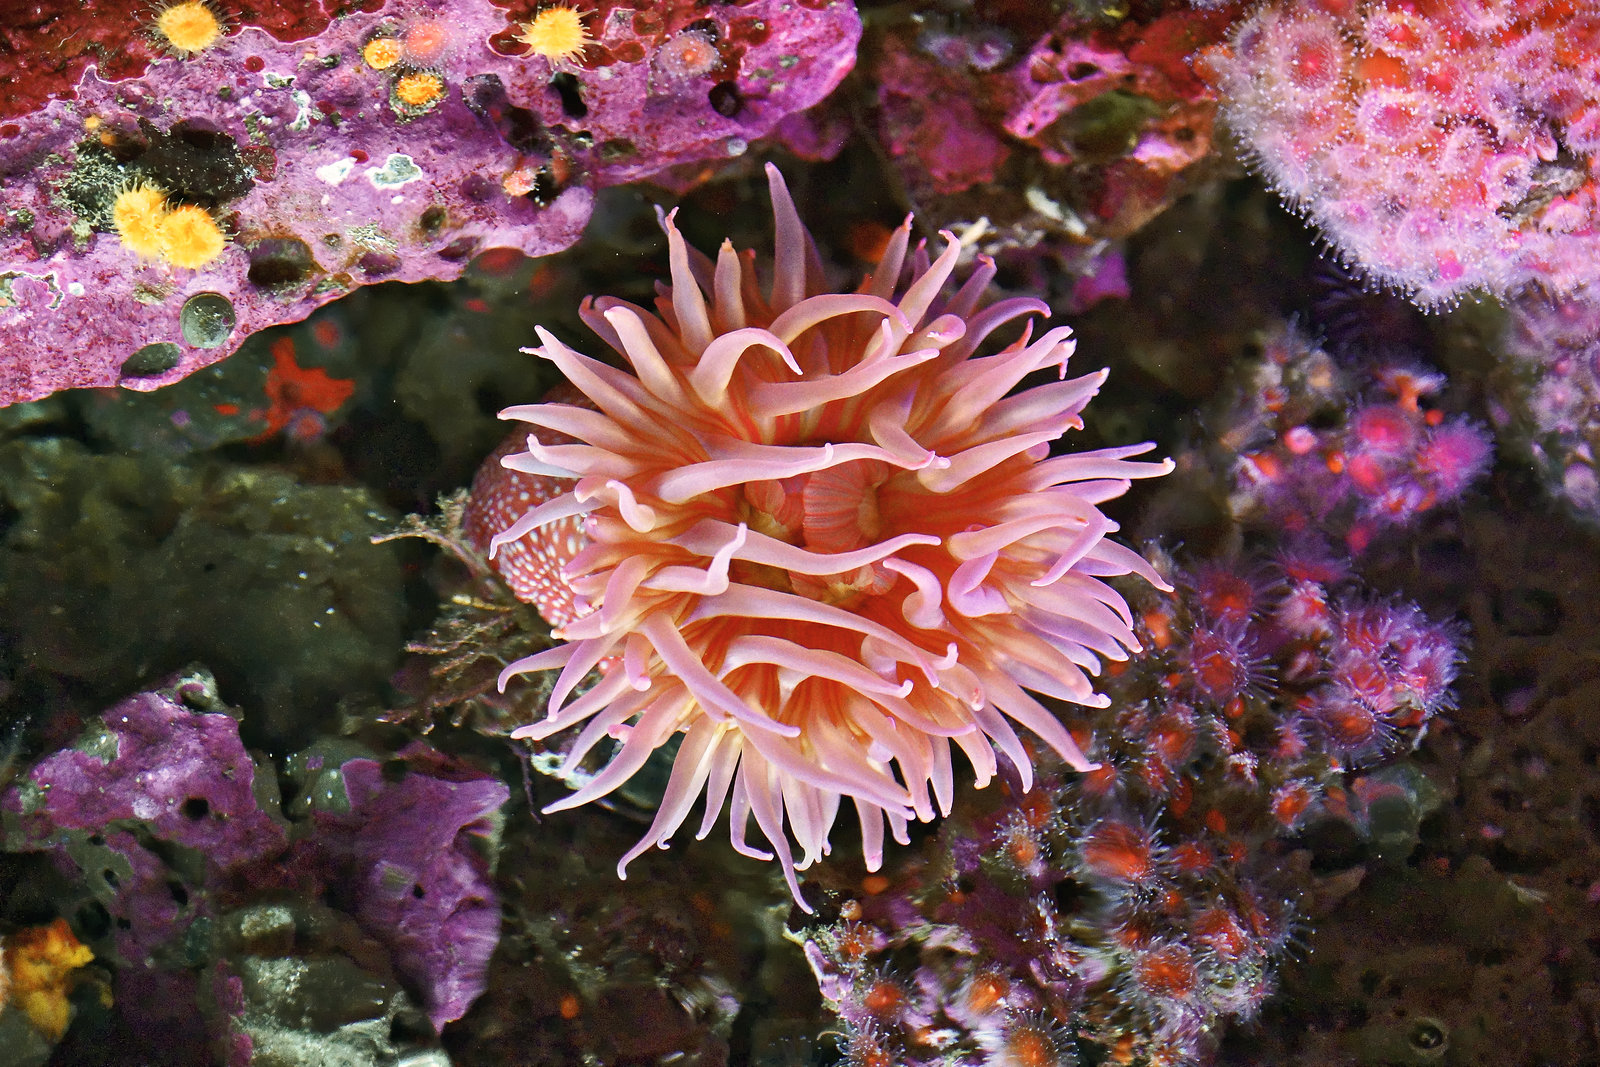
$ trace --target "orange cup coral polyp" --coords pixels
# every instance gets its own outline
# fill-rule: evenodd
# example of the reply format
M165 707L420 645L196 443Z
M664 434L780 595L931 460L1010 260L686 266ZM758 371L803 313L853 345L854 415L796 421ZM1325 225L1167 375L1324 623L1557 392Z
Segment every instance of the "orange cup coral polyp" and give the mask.
M768 168L778 236L770 289L758 287L753 255L724 243L714 261L690 249L667 216L671 285L662 288L655 313L613 298L585 301L582 317L630 366L626 371L577 353L541 329L539 355L553 362L594 406L548 403L510 408L503 416L532 424L527 451L504 459L513 470L571 480L571 490L532 509L493 540L498 548L550 523L581 516L588 543L562 571L583 612L556 630L563 644L512 664L502 677L560 668L546 720L518 732L537 739L583 724L566 758L575 765L606 737L620 739L607 765L550 811L582 805L618 788L678 732L684 735L653 826L619 866L672 837L704 793L703 838L727 802L736 849L770 859L743 839L752 815L800 901L795 872L822 857L841 802L855 806L869 867L881 862L884 820L902 842L908 822L949 810L955 777L952 743L966 754L981 787L995 774L997 747L1030 783L1032 766L1013 724L1028 728L1078 769L1090 766L1061 721L1030 693L1102 707L1087 675L1139 648L1125 602L1102 578L1131 572L1162 584L1142 557L1104 537L1116 528L1096 506L1171 465L1129 462L1149 444L1054 456L1051 450L1104 380L1104 371L1011 393L1028 374L1053 366L1061 379L1074 346L1066 326L1022 336L991 354L985 342L1004 323L1050 310L1041 301L1016 297L981 306L995 267L985 260L952 296L945 293L961 250L953 239L935 261L909 247L909 219L855 293L827 293L820 258L775 168ZM617 664L575 700L577 684L603 659Z

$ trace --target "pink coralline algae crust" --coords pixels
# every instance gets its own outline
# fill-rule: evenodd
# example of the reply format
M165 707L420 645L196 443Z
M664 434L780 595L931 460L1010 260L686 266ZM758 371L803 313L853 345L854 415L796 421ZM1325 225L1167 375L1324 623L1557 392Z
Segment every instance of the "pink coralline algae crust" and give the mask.
M263 860L280 856L289 844L288 826L256 794L258 770L239 737L237 720L222 710L209 675L196 674L177 679L168 687L129 697L88 725L74 746L44 757L0 798L8 850L52 852L62 872L81 880L119 920L111 935L116 957L143 965L119 969L116 984L118 998L149 997L153 987L168 993L183 980L148 964L163 948L189 936L200 916L210 914L209 889L260 870ZM170 855L192 856L196 864L184 876L174 876ZM158 1016L171 1008L147 1000L146 1013ZM182 885L184 896L175 896L172 886Z
M309 821L291 825L279 815L273 768L255 764L240 738L238 719L223 710L212 678L200 670L122 701L86 728L73 747L43 757L0 797L4 846L11 851L51 852L65 875L80 880L119 921L111 931L119 1006L135 1028L183 1023L185 998L193 997L196 968L227 952L224 917L229 910L288 893L335 902L387 950L394 966L419 993L436 1029L462 1017L485 987L488 963L499 937L500 910L490 870L498 846L499 810L510 795L504 782L416 743L388 762L358 757L325 767L314 750L289 762L321 773L306 789L314 810Z
M80 386L159 387L228 355L253 331L301 317L363 283L456 278L476 253L495 247L541 256L575 243L589 217L594 189L739 156L788 116L820 100L852 66L861 24L851 4L794 5L774 0L699 9L687 3L641 13L612 4L586 17L594 45L571 61L524 55L508 13L481 0L397 0L381 12L345 14L312 40L286 44L248 24L190 59L161 58L139 78L108 83L89 70L70 101L57 99L0 127L0 405ZM169 207L198 205L219 222L230 243L215 258L193 269L137 255L120 241L110 218L115 194L140 182L163 190ZM678 35L689 31L718 43L718 63L702 71L664 75L654 56ZM427 60L371 63L363 51L376 38L400 39L427 22Z
M1034 154L1051 167L1087 167L1092 175L1090 208L1096 222L1116 233L1131 232L1167 201L1176 176L1210 153L1216 98L1190 67L1190 56L1222 39L1234 11L1178 11L1108 27L1068 14L1042 34L1034 26L1036 13L997 14L995 23L947 29L916 23L885 36L872 71L879 83L880 135L915 191L950 195L999 178L1004 167L1020 154Z
M1011 158L1014 150L992 122L987 122L979 99L964 90L973 78L965 69L950 70L929 58L915 53L897 39L890 38L874 71L879 81L880 131L885 145L915 186L952 194L995 179L1001 167Z
M1263 175L1322 229L1340 252L1373 277L1407 292L1423 307L1449 304L1474 289L1505 297L1533 284L1552 294L1571 294L1600 282L1600 213L1596 168L1600 161L1600 10L1562 0L1418 0L1406 3L1318 1L1266 4L1240 26L1224 49L1209 58L1230 122Z
M461 1017L486 986L488 962L499 937L500 913L481 842L497 828L498 811L510 795L501 781L454 769L440 757L420 750L412 756L417 768L396 782L388 781L384 764L366 758L347 761L339 770L350 807L347 813L317 813L315 843L323 862L354 894L352 914L372 935L389 946L397 969L423 991L429 1017L437 1029Z
M19 816L22 833L43 839L62 829L99 830L120 822L139 822L154 839L197 850L214 871L224 871L282 849L288 842L283 824L259 809L253 786L256 768L240 740L237 720L224 713L198 713L183 704L184 685L173 690L141 693L106 711L98 728L90 728L76 746L42 759L27 775L24 788L7 793L3 802L8 816Z

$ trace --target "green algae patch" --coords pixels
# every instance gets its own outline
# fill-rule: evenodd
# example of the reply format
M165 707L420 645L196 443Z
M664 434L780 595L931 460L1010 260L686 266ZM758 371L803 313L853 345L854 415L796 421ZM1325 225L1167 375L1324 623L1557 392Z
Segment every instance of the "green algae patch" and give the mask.
M96 455L74 440L29 438L0 445L0 511L10 517L0 541L0 609L11 622L20 659L43 685L91 689L109 699L197 660L213 667L223 688L250 711L253 726L270 738L300 737L334 711L341 698L382 695L403 639L405 610L402 570L394 547L369 542L395 522L366 489L302 484L284 472L237 466L217 460L188 461L152 454Z

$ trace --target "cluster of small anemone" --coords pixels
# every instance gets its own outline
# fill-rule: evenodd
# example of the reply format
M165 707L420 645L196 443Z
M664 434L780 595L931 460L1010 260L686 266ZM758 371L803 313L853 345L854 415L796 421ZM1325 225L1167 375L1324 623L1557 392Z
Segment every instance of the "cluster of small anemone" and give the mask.
M1446 382L1443 375L1410 359L1378 350L1362 369L1344 369L1303 331L1284 326L1263 338L1263 358L1248 367L1231 409L1216 420L1222 445L1235 452L1232 505L1236 517L1256 528L1302 535L1315 532L1337 538L1354 551L1362 551L1384 530L1409 525L1426 512L1459 500L1488 468L1493 453L1487 429L1466 416L1450 416L1437 404Z
M1504 354L1494 376L1495 397L1489 413L1502 437L1526 456L1551 494L1587 523L1600 521L1600 332L1600 294L1553 302L1537 292L1513 302L1499 347Z
M1118 712L1120 740L1103 744L1127 750L1097 749L1103 767L1085 778L1085 788L1097 791L1125 790L1132 775L1142 791L1168 801L1193 782L1195 761L1216 760L1243 783L1280 791L1279 823L1291 829L1303 824L1307 808L1343 770L1372 765L1417 742L1432 717L1451 706L1453 685L1461 657L1456 627L1431 620L1413 604L1364 595L1348 567L1317 551L1285 551L1275 560L1228 566L1213 561L1178 575L1179 595L1145 604L1139 620L1153 654L1115 685L1126 711Z
M1266 179L1313 220L1337 247L1368 275L1406 291L1422 306L1448 305L1473 288L1506 297L1532 284L1552 293L1571 294L1600 283L1596 269L1600 202L1600 76L1592 57L1600 16L1593 4L1559 0L1456 0L1422 3L1297 2L1259 4L1235 29L1228 46L1209 58L1230 122Z
M420 19L404 25L385 24L364 43L361 50L362 61L369 69L390 73L390 102L395 111L404 117L415 117L431 110L443 100L447 86L440 69L452 45L452 32L444 20Z
M844 1022L841 1044L851 1067L922 1067L956 1062L1051 1065L1106 1061L1191 1067L1213 1061L1219 1021L1250 1019L1274 990L1277 968L1294 944L1296 927L1289 885L1276 874L1289 843L1316 821L1343 820L1362 835L1365 799L1390 786L1369 769L1421 738L1432 716L1447 707L1460 654L1455 627L1428 619L1413 605L1366 596L1347 569L1309 551L1275 563L1207 561L1183 572L1158 558L1174 589L1135 596L1139 631L1148 652L1105 680L1111 706L1089 713L1081 731L1096 768L1069 776L1040 758L1040 782L1027 792L1008 774L997 804L976 793L958 804L935 844L904 864L850 885L838 876L828 880L830 907L799 933L824 995Z
M1274 987L1274 970L1292 931L1284 906L1246 874L1242 863L1205 830L1176 844L1124 798L1095 800L1076 793L1058 771L1044 768L1034 790L983 809L977 800L946 823L925 864L909 864L799 935L824 996L845 1023L842 1044L850 1067L932 1067L954 1062L1047 1067L1093 1061L1191 1066L1209 1058L1217 1020L1251 1018Z

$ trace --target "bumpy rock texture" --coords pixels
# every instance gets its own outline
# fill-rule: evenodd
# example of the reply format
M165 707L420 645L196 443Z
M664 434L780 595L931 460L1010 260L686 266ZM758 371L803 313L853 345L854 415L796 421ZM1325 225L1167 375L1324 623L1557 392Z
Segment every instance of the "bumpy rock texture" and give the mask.
M394 1015L409 1008L401 984L416 994L434 1030L462 1016L482 991L499 933L500 909L490 873L508 790L499 780L417 744L382 764L349 742L325 743L287 760L287 776L302 792L284 819L271 766L255 763L240 738L237 712L222 703L210 675L197 668L154 690L131 696L89 723L73 745L42 758L0 797L0 841L10 853L44 852L67 881L56 906L76 909L77 921L93 930L97 953L116 967L114 1002L123 1025L175 1062L190 1062L208 1042L231 1064L360 1060L284 1060L274 1046L309 1028L336 1044L370 1044L377 1019L385 1041Z

